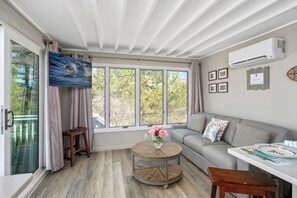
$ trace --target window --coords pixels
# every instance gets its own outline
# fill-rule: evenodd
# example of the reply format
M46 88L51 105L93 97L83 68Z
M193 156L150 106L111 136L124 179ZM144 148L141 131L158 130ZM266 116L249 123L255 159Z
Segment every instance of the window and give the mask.
M164 125L178 123L183 123L187 122L188 108L188 71L182 70L173 70L137 67L133 66L131 68L125 67L119 67L107 66L103 68L102 66L93 68L93 85L92 89L93 97L93 123L94 129L107 128L116 128L139 127L155 125Z
M129 126L135 126L135 69L115 69L111 68L110 71L110 108L110 127Z
M93 121L93 128L96 129L101 128L105 128L105 75L105 68L93 68L92 71L92 101Z
M188 95L188 73L183 71L167 71L167 122L168 124L181 123L187 122L187 117Z
M163 124L163 71L155 70L140 70L140 121L140 125L152 125Z

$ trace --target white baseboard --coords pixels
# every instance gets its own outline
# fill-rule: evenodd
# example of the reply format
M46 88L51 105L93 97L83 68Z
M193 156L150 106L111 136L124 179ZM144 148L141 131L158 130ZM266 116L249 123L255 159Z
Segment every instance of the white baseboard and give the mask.
M130 144L132 145L123 145L113 146L99 147L95 147L95 151L102 151L113 150L128 149L133 148L131 147L135 144Z
M33 180L24 190L18 197L23 198L23 197L26 198L31 196L34 191L35 191L38 186L42 181L48 173L50 171L48 171L44 169L45 170L42 170L38 175L37 174L35 178L33 175Z

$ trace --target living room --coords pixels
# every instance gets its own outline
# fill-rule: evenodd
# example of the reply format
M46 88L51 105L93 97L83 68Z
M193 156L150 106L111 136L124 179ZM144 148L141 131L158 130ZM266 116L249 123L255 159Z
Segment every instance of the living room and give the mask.
M96 153L100 156L109 156L114 152L128 161L129 155L128 151L137 143L148 139L147 134L153 125L163 125L170 135L166 140L170 140L171 132L171 125L184 125L189 123L192 112L202 112L275 125L291 132L292 136L289 140L297 141L297 126L294 114L296 110L295 103L297 95L294 89L297 81L290 78L289 73L296 66L297 58L296 34L297 30L297 1L231 1L227 3L222 1L185 1L177 0L173 2L161 1L134 2L124 1L92 1L92 3L71 3L65 0L62 4L57 1L47 2L38 2L7 0L0 3L1 40L0 47L4 54L1 64L0 82L1 103L5 107L10 105L9 98L4 95L11 89L7 83L9 72L4 65L9 64L10 58L6 51L9 47L9 38L38 55L40 68L39 97L39 147L38 171L34 172L31 183L21 196L29 196L42 180L46 180L51 169L48 163L52 165L50 150L51 144L47 137L51 132L50 116L54 108L48 108L53 100L48 89L48 69L45 64L46 50L51 44L54 51L66 57L73 54L79 54L78 58L85 56L92 59L93 72L98 71L98 75L104 73L104 77L98 80L93 77L92 117L94 132L88 136L93 136L91 157L77 156L72 167L67 159L62 168L57 169L57 174L61 174L63 170L72 168L77 171ZM236 68L230 66L230 53L262 42L271 38L284 39L285 57L278 60ZM74 99L70 88L60 86L58 90L60 103L61 135L63 131L77 127L72 121L81 118L75 118L70 115L73 110L70 101ZM5 144L11 137L7 135L13 127L6 130L1 134L1 176L11 175L10 164L10 155L4 154L13 143ZM185 173L188 168L207 181L202 185L211 185L206 174L188 160L187 156L181 156L181 164L188 165L184 169L184 181L192 173ZM128 72L134 83L130 84L104 83L112 81L113 75L120 71ZM159 76L161 76L153 99L144 95L144 90ZM254 73L257 68L264 76L263 87L259 88L250 83ZM113 91L117 86L127 90L127 94L113 103ZM179 75L179 85L170 89L170 76ZM194 80L199 78L200 94L197 93L193 84ZM145 106L143 101L150 101L151 105L156 107L152 110ZM89 17L100 26L90 27L94 23L86 23ZM149 189L158 194L165 189L159 188L155 190L150 185ZM143 190L147 185L129 184ZM199 66L200 71L193 74L193 65ZM201 197L210 195L210 186L206 190ZM152 81L144 85L144 80L148 76ZM178 98L179 104L169 98ZM185 190L180 197L188 195ZM187 86L179 91L178 86ZM64 156L55 156L64 161ZM155 121L151 114L158 116ZM119 11L108 18L115 10ZM81 15L76 14L81 8ZM184 94L176 94L182 90ZM289 187L289 191L297 190ZM134 28L133 23L139 23ZM171 92L173 97L167 97ZM58 11L44 11L49 9ZM8 112L8 119L12 116ZM53 116L55 120L60 116ZM15 49L20 47L14 44ZM93 124L98 121L98 126ZM127 165L126 169L132 169Z

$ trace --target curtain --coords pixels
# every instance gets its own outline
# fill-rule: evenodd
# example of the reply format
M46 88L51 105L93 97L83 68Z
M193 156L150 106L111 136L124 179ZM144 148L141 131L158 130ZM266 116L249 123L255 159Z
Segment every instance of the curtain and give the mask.
M90 148L90 151L93 152L94 150L94 133L92 121L92 89L88 88L89 89L83 88L69 88L70 90L70 128L74 128L80 126L86 127L88 129L88 133L87 136ZM83 55L81 56L77 54L70 55L74 58L83 60L89 62L91 62L91 57L87 55ZM84 146L84 142L81 137L80 145Z
M49 143L51 166L51 171L54 172L59 170L64 167L63 145L62 136L62 128L61 113L60 100L59 91L58 87L54 87L50 86L48 88L48 129ZM52 51L58 53L58 43L56 42L52 42L54 43L48 45L48 51ZM46 66L48 67L48 62ZM45 53L48 54L48 52Z
M192 91L191 104L190 114L194 114L200 112L204 112L203 107L202 91L201 84L201 67L198 61L193 61L192 63L191 61L190 71L192 75L192 79L191 86L192 86L191 91Z

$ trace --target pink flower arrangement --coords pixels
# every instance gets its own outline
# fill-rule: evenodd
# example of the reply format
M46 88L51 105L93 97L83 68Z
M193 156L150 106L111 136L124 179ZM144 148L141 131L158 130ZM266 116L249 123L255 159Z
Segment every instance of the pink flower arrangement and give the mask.
M161 126L156 126L152 128L148 133L151 137L153 137L158 136L162 138L167 137L168 135L167 131Z

